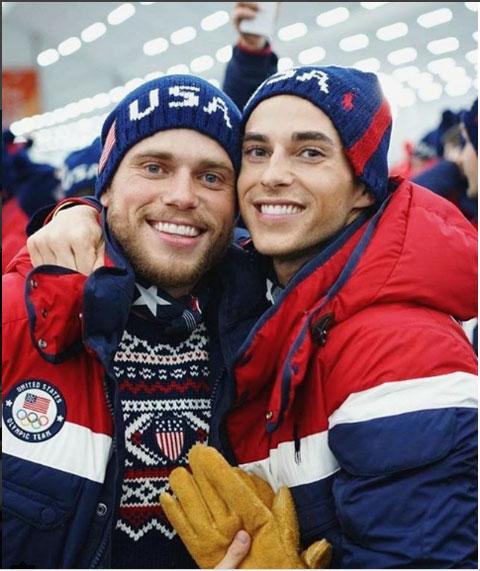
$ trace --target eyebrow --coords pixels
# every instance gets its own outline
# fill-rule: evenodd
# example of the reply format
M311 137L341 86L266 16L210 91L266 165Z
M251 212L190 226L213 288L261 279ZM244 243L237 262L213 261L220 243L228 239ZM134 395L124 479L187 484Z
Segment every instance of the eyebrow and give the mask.
M294 142L311 141L311 140L320 141L326 143L331 146L335 146L334 141L327 135L322 132L318 131L306 131L302 132L294 132L291 137ZM247 132L244 136L243 142L255 141L257 142L268 143L268 137L260 133L251 132Z
M332 146L335 145L334 141L327 135L325 133L317 131L306 131L304 132L296 132L292 134L292 140L296 142L312 140L324 142Z
M258 142L264 142L264 143L268 142L268 137L259 133L251 132L246 132L243 138L243 142L255 141Z
M224 170L233 173L234 171L231 165L226 162L222 161L217 161L205 159L199 162L198 167L202 169L214 169L212 170L219 169Z
M146 150L132 156L132 160L137 161L142 160L147 158L167 160L171 160L174 158L172 154L168 152L150 151Z

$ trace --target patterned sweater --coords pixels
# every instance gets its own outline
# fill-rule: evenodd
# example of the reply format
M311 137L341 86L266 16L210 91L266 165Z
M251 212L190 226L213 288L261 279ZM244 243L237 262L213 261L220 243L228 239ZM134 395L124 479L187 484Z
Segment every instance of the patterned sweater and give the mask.
M113 540L113 568L190 568L196 566L163 513L159 501L160 492L168 490L168 475L175 467L187 465L188 452L192 445L207 440L211 408L210 397L208 351L208 338L196 298L187 298L180 303L162 293L160 298L155 286L147 288L137 284L139 296L134 302L128 322L113 362L113 374L118 384L125 431L125 463L120 504ZM175 332L167 329L176 318Z

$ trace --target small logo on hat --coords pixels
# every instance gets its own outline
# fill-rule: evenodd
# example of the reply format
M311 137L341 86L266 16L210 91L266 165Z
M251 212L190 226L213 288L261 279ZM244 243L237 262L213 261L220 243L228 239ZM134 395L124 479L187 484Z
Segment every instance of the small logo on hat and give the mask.
M354 108L353 99L354 95L352 92L348 92L343 95L342 104L343 108L348 111L350 111Z

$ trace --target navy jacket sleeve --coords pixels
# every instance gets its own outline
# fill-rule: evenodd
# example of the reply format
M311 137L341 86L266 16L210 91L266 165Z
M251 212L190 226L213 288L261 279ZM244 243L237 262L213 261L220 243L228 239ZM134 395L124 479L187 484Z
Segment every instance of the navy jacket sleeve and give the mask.
M57 204L52 204L39 209L33 214L28 223L26 230L27 236L31 236L43 226L50 221L50 217L56 209L57 207L62 205L62 203L68 204L72 206L79 205L90 205L95 208L100 212L102 208L100 201L94 196L85 196L80 198L75 198L65 199Z
M228 94L241 110L257 87L268 77L276 72L278 59L275 53L272 52L269 46L260 52L250 52L236 45L233 49L233 55L227 67L224 79L223 90Z
M333 488L337 513L342 530L342 568L477 568L476 492L477 472L477 412L475 408L453 407L419 411L366 421L337 425L329 433L329 443L341 466Z
M476 223L478 216L478 207L477 200L466 195L468 184L466 179L455 164L442 159L432 167L424 171L412 178L412 181L431 190L435 193L449 200L455 204L470 221Z
M441 196L448 198L455 192L460 193L465 192L467 185L466 179L462 175L459 169L454 163L445 160L441 160L430 168L413 177L412 181L431 190Z

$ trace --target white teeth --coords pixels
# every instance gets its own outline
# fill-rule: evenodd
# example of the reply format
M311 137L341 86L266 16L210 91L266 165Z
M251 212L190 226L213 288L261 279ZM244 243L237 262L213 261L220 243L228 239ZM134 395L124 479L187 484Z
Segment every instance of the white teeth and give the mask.
M179 235L189 237L195 237L199 235L200 231L196 228L192 226L183 225L179 225L172 223L159 222L154 224L154 228L159 231L171 234Z
M292 205L288 205L262 204L260 208L262 214L275 215L290 215L300 213L302 209L300 207Z

